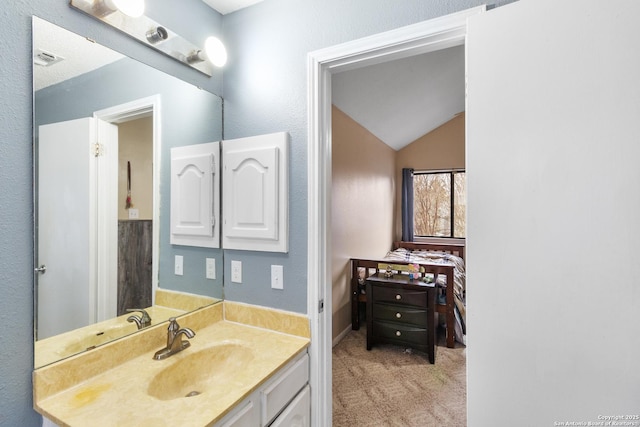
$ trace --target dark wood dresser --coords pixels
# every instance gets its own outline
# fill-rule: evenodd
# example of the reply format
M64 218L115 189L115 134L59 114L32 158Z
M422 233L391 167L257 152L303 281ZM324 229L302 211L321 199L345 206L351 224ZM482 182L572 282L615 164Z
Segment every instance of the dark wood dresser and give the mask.
M416 349L427 353L430 363L435 363L435 330L437 323L435 317L435 286L419 280L410 280L408 275L402 274L397 274L387 278L384 273L379 273L366 279L367 300L366 305L367 331L367 350L377 343L395 344Z

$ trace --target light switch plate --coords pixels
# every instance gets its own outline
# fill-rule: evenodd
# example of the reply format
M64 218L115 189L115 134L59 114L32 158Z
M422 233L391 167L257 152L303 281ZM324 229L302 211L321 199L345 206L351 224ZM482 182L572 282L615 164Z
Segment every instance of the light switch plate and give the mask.
M233 260L231 262L231 282L236 283L242 283L242 262Z
M208 279L212 279L212 280L216 278L216 273L215 258L206 258L206 278Z
M183 274L183 256L177 255L175 257L175 266L174 271L175 275L179 275L182 276Z
M271 265L271 287L274 289L283 289L283 266L281 265Z

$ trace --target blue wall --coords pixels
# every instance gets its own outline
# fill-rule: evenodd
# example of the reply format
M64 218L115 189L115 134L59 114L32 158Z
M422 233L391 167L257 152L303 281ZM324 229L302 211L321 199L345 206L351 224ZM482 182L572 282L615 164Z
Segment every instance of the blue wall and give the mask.
M216 258L217 266L216 271L222 272L222 250L174 246L169 241L170 215L170 148L180 146L222 140L222 98L133 60L126 58L94 71L38 91L35 96L35 126L83 117L90 117L95 111L149 96L159 94L161 98L161 122L162 155L160 193L160 229L159 284L162 288L222 298L222 274L218 274L215 281L205 279L205 257ZM174 255L183 255L186 263L183 276L176 276L173 269Z
M309 1L287 0L268 0L224 17L223 32L229 55L224 77L225 119L225 138L229 139L287 130L291 134L290 191L289 197L290 215L290 231L289 254L246 253L238 251L225 251L226 271L231 259L241 260L243 264L243 284L232 283L225 276L225 299L269 306L303 313L307 311L307 73L307 53L309 52L483 4L482 0L321 0ZM270 264L284 265L284 290L271 290L270 285Z

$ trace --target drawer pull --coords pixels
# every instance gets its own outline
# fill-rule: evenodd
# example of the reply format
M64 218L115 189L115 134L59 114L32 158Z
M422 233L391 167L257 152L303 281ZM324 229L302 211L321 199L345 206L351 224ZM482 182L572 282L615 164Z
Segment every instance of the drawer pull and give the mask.
M397 337L401 336L401 331L396 331L396 336L399 336Z
M403 297L399 294L397 294L395 298L397 299L395 300L399 300Z
M397 314L396 312L396 318L400 319L402 316L402 314L398 312Z

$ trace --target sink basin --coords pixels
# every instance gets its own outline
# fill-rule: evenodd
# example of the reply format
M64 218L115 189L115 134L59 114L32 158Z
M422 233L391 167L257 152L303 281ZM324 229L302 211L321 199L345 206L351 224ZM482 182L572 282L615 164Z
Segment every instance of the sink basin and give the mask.
M236 377L244 370L246 364L254 360L254 354L252 349L242 344L236 343L222 343L193 352L193 346L186 350L165 360L160 363L170 363L167 367L154 376L147 390L147 394L160 400L169 400L192 397L202 394L215 392L224 393L225 389L217 388L217 384L231 384ZM148 363L159 363L151 360Z
M61 353L69 355L84 351L137 331L135 324L127 323L94 330L80 336L74 337L74 339L61 349Z

